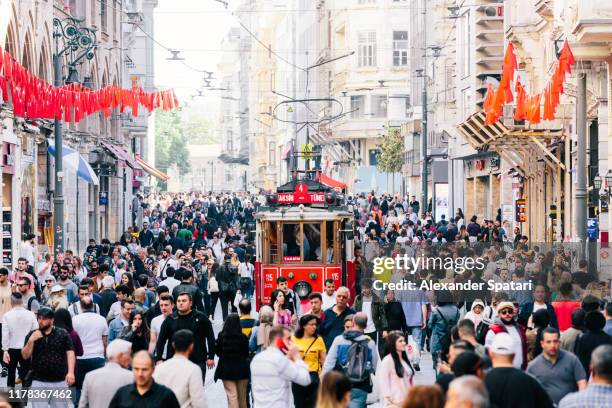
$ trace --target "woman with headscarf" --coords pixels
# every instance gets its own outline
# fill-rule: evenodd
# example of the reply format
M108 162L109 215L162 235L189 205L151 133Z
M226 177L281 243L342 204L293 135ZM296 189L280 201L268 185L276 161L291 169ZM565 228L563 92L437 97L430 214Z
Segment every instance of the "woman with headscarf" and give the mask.
M265 305L260 308L259 317L260 324L253 329L249 343L249 351L252 353L263 351L269 346L269 335L270 331L273 326L274 312L270 306Z

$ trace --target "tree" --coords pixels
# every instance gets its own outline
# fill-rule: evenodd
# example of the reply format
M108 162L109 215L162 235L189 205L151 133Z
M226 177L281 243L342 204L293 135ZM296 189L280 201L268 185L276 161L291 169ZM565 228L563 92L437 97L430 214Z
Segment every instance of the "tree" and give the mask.
M382 172L393 173L400 172L404 163L404 141L400 133L399 129L388 129L388 133L382 137L381 141L377 146L379 151L377 155L377 169Z
M180 175L188 174L191 169L187 147L187 140L185 136L179 112L174 111L168 112L156 112L155 119L156 133L155 138L156 166L161 170L166 172L173 163L178 166Z

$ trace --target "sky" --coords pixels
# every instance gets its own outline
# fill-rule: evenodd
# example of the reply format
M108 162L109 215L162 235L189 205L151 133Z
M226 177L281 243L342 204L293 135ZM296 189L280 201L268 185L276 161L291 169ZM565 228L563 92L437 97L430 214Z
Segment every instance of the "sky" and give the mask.
M160 0L155 10L155 28L154 37L157 42L170 49L181 50L180 55L186 60L182 61L173 61L165 60L172 54L159 45L155 45L155 83L159 89L173 88L182 104L190 99L189 96L197 93L196 91L203 83L202 79L206 75L196 70L217 71L217 65L223 52L220 48L221 40L230 28L238 25L234 17L220 4L213 0ZM209 93L211 97L197 97L191 104L214 117L219 102L218 93ZM219 78L216 72L212 78ZM212 86L219 85L213 80Z

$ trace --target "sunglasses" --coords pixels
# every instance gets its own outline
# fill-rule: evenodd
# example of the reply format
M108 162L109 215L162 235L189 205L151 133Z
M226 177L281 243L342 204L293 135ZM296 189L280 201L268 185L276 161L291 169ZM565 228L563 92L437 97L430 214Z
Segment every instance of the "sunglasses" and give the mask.
M52 279L48 279L44 281L48 283L50 282L54 282L53 281Z
M25 283L18 283L17 286L29 286L29 284Z
M509 315L513 314L513 311L509 309L507 309L500 311L499 314L502 315Z

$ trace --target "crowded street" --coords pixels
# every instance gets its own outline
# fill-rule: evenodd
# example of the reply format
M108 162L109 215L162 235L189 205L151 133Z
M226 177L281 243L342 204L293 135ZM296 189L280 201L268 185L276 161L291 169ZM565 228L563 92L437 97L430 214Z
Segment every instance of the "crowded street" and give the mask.
M612 408L612 141L612 1L590 0L73 0L0 0L0 153L2 238L0 242L0 408Z

